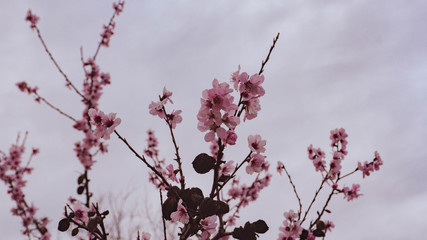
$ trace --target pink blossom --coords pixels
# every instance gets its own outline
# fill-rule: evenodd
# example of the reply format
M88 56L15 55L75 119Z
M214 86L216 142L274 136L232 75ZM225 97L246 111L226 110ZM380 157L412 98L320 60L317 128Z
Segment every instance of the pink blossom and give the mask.
M140 240L150 240L151 236L151 234L146 232L142 232L140 236Z
M211 216L206 218L205 218L200 221L200 224L202 228L202 240L208 239L210 236L216 232L216 230L215 230L217 225L216 220L217 220L217 216Z
M360 185L358 184L353 184L351 189L348 187L344 187L342 190L344 194L344 198L347 198L347 201L350 201L357 198L363 194L359 194L358 192L360 189Z
M245 107L245 111L244 122L246 119L250 120L255 118L260 110L261 110L261 107L259 102L259 98L250 98L246 103Z
M284 164L280 161L278 161L277 164L277 169L276 167L277 172L281 175L283 171L284 167Z
M288 211L290 212L285 212L284 215L285 219L289 221L295 221L298 216L299 215L292 210Z
M166 116L164 111L163 109L164 103L159 101L160 102L151 102L151 104L149 106L149 113L155 116L157 115L158 116L163 119Z
M31 23L31 26L29 26L33 29L36 28L36 25L39 20L39 17L37 15L33 14L32 14L31 10L28 10L26 17L26 19L25 20Z
M264 76L262 75L255 74L250 77L250 79L241 79L240 84L239 90L242 95L244 101L259 97L264 95L265 91L261 85L264 81Z
M105 85L111 84L110 78L111 80L111 78L109 73L101 73L100 76L102 84Z
M325 227L326 231L332 231L332 228L336 227L335 226L332 221L329 221L329 220L325 222Z
M346 133L344 128L339 128L341 129L335 129L330 131L331 146L334 147L336 147L338 150L339 145L338 145L340 142L341 146L341 147L339 151L343 153L345 155L347 155L346 147L348 143L346 139L348 136L348 134Z
M229 175L235 170L236 166L234 165L234 161L229 161L227 162L223 165L222 166L220 172L220 176L223 175Z
M171 217L172 222L174 222L178 221L184 224L187 224L189 221L189 216L186 209L182 204L182 199L180 199L178 203L177 210L178 211L173 212L170 217Z
M173 104L173 101L169 98L171 97L173 93L167 90L165 86L163 89L163 96L160 98L163 100L167 99L166 100L165 104L168 101Z
M72 205L72 208L75 215L73 219L75 221L85 223L89 220L88 212L94 210L91 206L91 210L87 207L80 201L71 197L70 196L69 200Z
M103 26L104 30L100 35L102 38L100 43L102 46L109 47L109 43L111 38L111 36L115 33L113 32L115 25L113 21L112 24Z
M97 127L94 131L94 135L99 138L103 138L107 140L110 138L110 135L114 130L121 122L121 118L116 118L116 113L110 113L107 115L102 112L92 108L93 109L89 109L88 114L91 118L91 122Z
M180 115L182 111L180 110L176 110L175 112L175 109L172 113L167 115L167 116L170 121L172 127L174 130L177 124L182 122L182 117Z
M256 134L258 135L252 136L254 135L249 135L248 139L248 143L249 147L253 152L260 153L265 152L265 150L266 140L262 140L260 135Z
M265 156L262 155L257 153L253 153L255 154L252 154L248 164L246 168L246 172L249 174L253 174L255 172L259 173L262 169L263 171L263 167Z
M125 1L120 1L117 3L113 3L113 9L115 10L115 14L118 15L123 11Z
M332 180L334 180L336 178L342 167L341 164L341 160L339 159L332 159L330 163L330 169L328 173L328 177Z
M173 165L172 164L168 164L170 165L166 166L166 170L168 171L168 176L171 180L177 182L178 184L178 178L177 180Z
M375 170L378 171L380 166L383 165L383 162L378 152L379 151L375 151L375 157L373 161L373 165Z
M294 240L298 239L303 229L302 228L299 221L286 221L286 219L283 223L283 226L279 228L280 231L278 240Z
M237 138L237 134L233 131L235 130L228 130L227 133L226 139L225 143L231 145L235 145Z
M226 83L219 83L217 79L214 79L212 84L213 88L204 90L202 94L201 107L197 115L198 123L198 129L203 132L209 131L205 136L205 141L210 142L215 139L215 135L223 141L225 141L227 136L226 134L226 130L221 126L223 123L227 126L231 128L237 126L239 120L230 113L236 111L238 106L233 103L234 98L230 94L233 90L228 87L230 86Z
M154 136L154 131L150 130L147 131L148 135L147 144L148 145L146 149L145 148L144 153L148 156L152 158L154 157L158 157L158 151L157 147L158 145L158 141L155 135Z

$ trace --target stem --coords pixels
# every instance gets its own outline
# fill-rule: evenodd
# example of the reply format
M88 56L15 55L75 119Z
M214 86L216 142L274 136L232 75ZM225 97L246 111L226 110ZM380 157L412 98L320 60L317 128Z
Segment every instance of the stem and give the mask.
M272 52L279 37L280 33L280 31L274 39L273 37L273 43L265 60L262 61L261 69L260 70L258 74L261 75L263 73L264 69L265 66L269 59Z
M291 176L288 172L284 164L282 165L284 166L282 166L286 173L292 186L296 197L297 197L299 205L298 218L299 220L301 216L302 207L301 200L297 192L296 187L293 182L291 178Z
M229 177L219 186L217 194L222 188L223 188L228 181L235 177L236 172L242 167L242 165L250 159L250 154L251 156L252 152L251 150L250 152L247 156L244 161L242 161Z
M101 45L102 41L100 41L95 52L94 57L93 55L93 60L95 61L98 54L102 45L102 43ZM108 27L112 26L113 22L114 19L116 15L116 11L115 10L111 18L110 19L109 24L108 22Z
M87 100L73 84L69 79L68 77L63 71L58 64L49 50L42 37L39 29L36 25L35 27L38 37L40 40L46 52L49 56L51 60L54 64L58 70L65 79L65 80L67 83L67 85L72 87L75 92L85 100L87 101Z
M342 179L348 176L353 174L359 170L357 167L355 170L341 177L339 177L337 181L340 179Z
M163 230L164 236L164 240L167 240L166 225L165 220L162 216ZM162 209L163 200L162 193L160 189L159 188L160 199L161 207Z
M219 191L218 190L215 194L215 190L217 190L218 186L218 175L219 167L221 163L222 155L223 157L224 146L221 141L221 139L218 139L218 147L219 147L215 166L214 167L214 174L213 183L210 195L210 199L211 197L213 199L216 194L218 194Z
M323 186L327 179L328 174L326 174L322 181L320 186L319 187L316 191L314 196L307 210L306 211L302 220L300 223L302 226L302 224L305 220L307 216L307 215L316 199L316 198L318 195L320 191L323 187Z
M39 99L49 106L50 107L62 115L66 117L75 122L76 122L76 119L64 112L57 107L56 107L44 98L41 96L36 92L37 93L34 93L38 98Z
M178 164L178 167L180 175L180 179L181 189L184 190L185 188L185 182L183 173L182 168L181 158L179 154L179 148L176 142L175 137L173 132L172 123L171 123L165 108L163 104L162 108L165 115L165 120L169 128L173 144L174 144L175 150L176 160ZM159 95L160 100L161 102L161 98Z
M139 155L127 141L127 140L120 135L115 129L114 132L118 137L135 155L138 159L139 159L149 168L158 176L160 177L163 182L166 186L170 187L170 185L161 173L157 171L154 167L149 164L145 158L144 155Z
M326 209L326 208L332 197L332 196L336 190L334 189L332 189L331 193L330 193L328 198L321 212L316 219L316 220L311 223L309 229L310 229L320 220ZM338 183L338 180L337 181Z
M88 177L88 171L89 170L85 169L84 177L85 181L85 185L84 185L86 192L86 202L85 206L89 208L90 206L90 200L91 194L89 190L89 181L90 181Z

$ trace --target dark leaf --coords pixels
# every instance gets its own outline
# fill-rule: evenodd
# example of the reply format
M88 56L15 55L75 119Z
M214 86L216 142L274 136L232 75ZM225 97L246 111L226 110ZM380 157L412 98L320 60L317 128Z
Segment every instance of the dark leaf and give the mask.
M224 182L229 178L231 177L228 175L221 175L219 179L218 178L218 182Z
M202 153L197 156L196 157L192 163L195 171L200 174L204 174L207 173L214 168L216 161L216 159L212 157L205 153Z
M77 192L80 196L84 191L84 186L79 186L77 189Z
M313 235L317 237L321 237L325 236L325 234L322 230L318 229L317 229L313 231Z
M63 232L67 231L70 225L69 219L67 218L63 218L65 219L60 220L58 224L58 230L62 232Z
M216 201L217 203L217 209L216 214L221 215L223 215L229 212L229 205L227 203L220 201Z
M79 176L77 181L79 185L83 183L85 176L84 174L83 174Z
M177 186L173 186L172 188L168 190L167 195L167 197L171 197L178 198L181 193L181 188L180 190Z
M73 229L71 234L72 236L76 236L79 232L79 228L78 227Z
M316 228L320 230L324 230L325 228L325 223L323 221L319 220L316 224Z
M308 230L304 229L303 229L301 234L300 235L300 240L305 240L308 236L308 232L309 234Z
M74 212L70 212L68 216L69 219L76 217L75 216Z
M172 197L168 197L164 203L162 205L162 212L163 218L165 218L167 220L171 220L170 216L173 211L174 213L177 209L178 202L177 198Z
M265 222L266 221L260 220L257 221L253 223L252 222L253 229L254 229L256 233L260 233L262 234L268 231L269 229L269 228Z
M97 229L98 221L97 222L96 218L91 218L93 219L90 219L87 225L87 230L92 233L93 232Z
M210 199L212 198L207 197L203 199L200 204L199 209L201 217L203 218L214 215L217 213L217 205L218 205L215 200Z

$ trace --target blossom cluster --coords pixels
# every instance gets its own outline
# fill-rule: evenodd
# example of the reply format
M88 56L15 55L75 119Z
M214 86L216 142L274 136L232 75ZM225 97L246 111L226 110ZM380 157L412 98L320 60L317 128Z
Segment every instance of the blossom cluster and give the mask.
M17 205L11 210L12 214L21 218L23 227L22 234L28 236L28 238L34 237L40 240L49 240L51 236L46 227L49 221L46 217L40 219L36 217L36 214L38 209L32 204L27 203L23 189L26 185L26 180L24 180L24 174L31 174L33 168L28 167L28 164L23 165L22 156L25 151L24 142L22 145L14 144L9 148L9 154L1 152L2 156L0 156L0 178L6 185L8 189L7 191L11 198ZM30 159L40 151L33 147Z
M172 181L177 183L179 182L176 176L177 171L172 164L165 166L165 159L159 159L158 141L155 135L153 130L147 130L148 137L147 142L147 146L144 151L147 156L153 160L153 164L155 168L162 176L166 177ZM156 173L150 171L149 176L149 181L157 188L165 190L167 187L163 181L159 177Z
M97 127L94 131L94 135L99 138L103 138L107 140L110 139L110 135L114 130L121 122L121 118L116 118L116 113L112 113L106 114L102 111L91 108L90 110L89 108L88 115L89 115L91 119L91 123L95 125Z
M246 172L249 174L253 174L254 172L258 173L262 171L262 170L267 171L268 171L269 163L265 160L266 156L260 154L266 151L265 150L266 140L262 140L260 135L250 135L248 138L248 144L251 151L252 152L248 161L248 164L246 168Z
M100 46L101 45L105 47L109 47L109 45L111 37L114 33L115 23L113 20L115 15L119 16L118 15L123 11L125 1L121 1L113 3L114 14L108 25L104 25L103 28L104 29L102 33L100 34L101 38Z
M37 93L38 89L38 87L33 87L29 86L27 82L23 81L16 83L17 88L18 87L21 92L25 92L29 94L29 95L33 94L36 95L35 100L35 101L40 103L40 98Z
M173 129L175 129L177 124L182 122L181 110L174 110L169 114L166 112L165 107L168 101L173 104L173 102L170 97L171 97L173 93L169 91L168 91L165 86L163 90L162 96L159 96L159 101L154 102L153 100L149 106L149 113L152 115L157 116L166 121L169 126Z
M28 10L25 20L31 23L30 27L33 29L36 28L36 24L37 24L40 18L36 15L31 12L31 10Z
M228 138L233 140L227 142L231 143L235 143L235 138L237 138L233 130L240 123L240 119L236 116L234 116L235 111L237 111L238 107L237 105L233 103L234 98L231 94L233 91L226 82L220 83L215 78L212 83L213 88L202 91L201 106L197 115L198 123L198 129L202 132L208 131L204 138L206 142L210 142L215 141L216 137L226 143ZM222 124L232 130L227 131Z
M341 163L344 158L348 153L346 149L347 143L348 143L346 139L348 136L345 129L341 128L332 130L330 136L333 153L332 152L333 157L329 165L329 170L327 173L329 179L334 180L340 172L342 167ZM317 171L326 172L325 152L318 148L313 148L313 145L310 145L307 149L309 159L313 161L313 164L316 170Z
M383 165L383 162L378 152L379 151L375 151L375 158L370 162L365 161L363 164L360 162L358 162L358 170L362 171L363 175L363 178L365 178L365 176L369 176L371 172L378 171L381 165Z
M232 74L231 80L234 85L234 89L240 92L241 99L239 103L242 103L246 111L245 112L244 120L248 119L248 120L252 119L256 117L261 108L259 102L259 98L265 94L265 90L261 85L264 81L264 75L254 74L250 77L246 72L240 73L240 65L237 71Z

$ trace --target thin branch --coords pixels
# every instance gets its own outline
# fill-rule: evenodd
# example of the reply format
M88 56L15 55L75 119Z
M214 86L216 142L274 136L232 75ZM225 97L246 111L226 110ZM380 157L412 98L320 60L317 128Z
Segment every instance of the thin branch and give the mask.
M164 121L165 120L169 128L172 141L174 145L175 149L176 160L178 164L178 167L180 175L180 179L181 189L184 190L185 188L185 179L183 174L181 158L179 154L179 148L176 142L172 126L172 123L171 123L165 108L163 104L162 109L165 115ZM161 102L161 98L159 95L160 100Z
M167 240L166 227L165 219L162 216L163 230L164 236L164 240ZM162 208L163 203L163 199L161 189L159 189L161 208Z
M145 158L144 155L139 155L133 147L128 143L126 139L121 136L115 129L114 132L118 137L135 155L138 159L139 159L149 168L158 176L160 177L164 184L170 187L170 185L161 173L157 171L154 167L149 164Z
M288 172L284 164L282 166L287 175L292 186L296 197L297 197L299 205L298 218L299 219L300 219L302 210L302 207L301 200L297 192L296 187L291 178L291 176Z
M261 69L260 70L258 74L261 75L263 73L264 69L265 66L269 59L272 52L279 37L280 33L280 31L274 39L273 38L273 43L265 60L262 61Z
M95 52L94 57L93 55L93 60L95 61L100 49L102 45L102 41L100 41ZM116 11L115 10L111 18L110 19L109 24L108 22L108 27L111 27L113 25L113 21L116 15Z
M36 25L35 28L37 32L38 37L40 40L46 52L49 56L51 60L54 64L58 70L65 79L66 83L67 81L67 86L71 86L77 94L87 101L87 100L84 96L73 84L69 79L68 77L63 71L58 64L54 58L52 54L49 50L42 37L39 29Z
M75 122L76 122L76 119L71 116L68 114L64 112L57 107L56 107L44 98L41 96L36 92L34 94L36 95L38 99L39 99L49 106L50 107L55 110L62 115L66 117Z
M220 185L216 194L218 194L221 189L225 186L225 184L233 178L234 178L236 173L242 166L245 162L249 161L250 157L250 156L252 153L252 151L250 151L250 152L247 156L237 167L229 177Z
M316 191L314 196L308 208L305 213L303 218L300 223L302 226L302 224L305 220L307 216L307 215L316 199L319 193L323 187L323 186L327 179L328 174L326 174L321 183L319 187Z
M359 170L357 167L355 170L341 177L338 178L341 179L342 179L348 176L353 174Z

